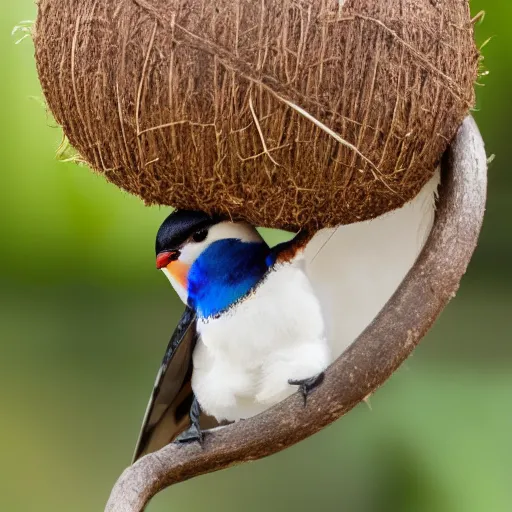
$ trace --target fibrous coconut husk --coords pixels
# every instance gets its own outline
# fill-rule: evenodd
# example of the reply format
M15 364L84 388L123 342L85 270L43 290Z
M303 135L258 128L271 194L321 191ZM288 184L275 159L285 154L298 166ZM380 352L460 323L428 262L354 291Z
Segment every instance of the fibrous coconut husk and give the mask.
M35 33L37 67L48 105L70 141L90 166L116 185L143 198L146 203L201 210L243 218L256 225L290 229L327 227L371 218L398 207L415 196L432 175L437 163L474 101L473 84L477 76L478 58L467 0L187 0L40 0Z

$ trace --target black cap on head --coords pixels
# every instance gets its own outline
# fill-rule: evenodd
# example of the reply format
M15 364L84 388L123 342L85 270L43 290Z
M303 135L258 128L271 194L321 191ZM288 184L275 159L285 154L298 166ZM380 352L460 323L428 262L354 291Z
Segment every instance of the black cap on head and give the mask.
M170 251L175 250L196 231L209 227L220 222L223 218L216 216L211 216L203 212L198 211L176 210L167 217L160 227L157 234L155 247L157 255L164 251Z

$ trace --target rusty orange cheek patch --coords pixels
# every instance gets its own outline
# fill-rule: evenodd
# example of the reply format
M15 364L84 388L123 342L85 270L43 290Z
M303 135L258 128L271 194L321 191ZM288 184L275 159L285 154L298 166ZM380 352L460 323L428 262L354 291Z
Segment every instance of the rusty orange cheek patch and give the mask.
M166 267L171 275L183 288L187 288L187 281L189 269L189 265L179 261L173 261Z

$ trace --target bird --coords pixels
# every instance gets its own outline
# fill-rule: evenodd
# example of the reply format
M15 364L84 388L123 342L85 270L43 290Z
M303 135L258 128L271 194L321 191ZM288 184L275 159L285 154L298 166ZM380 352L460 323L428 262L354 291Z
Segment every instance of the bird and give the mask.
M234 222L200 212L178 211L168 217L158 231L156 245L157 268L164 272L185 305L185 310L165 352L146 411L134 454L134 461L174 440L179 442L202 441L202 430L247 418L259 413L298 390L305 396L321 383L324 369L344 352L380 311L409 271L424 245L434 221L440 173L439 168L415 198L400 208L379 217L350 225L323 229L313 234L300 232L289 242L271 248L266 245L255 228L244 222ZM308 363L298 372L267 371L287 354L292 361ZM218 280L213 284L208 277L214 272Z
M304 268L303 251L310 237L306 232L300 232L290 241L270 248L253 225L198 211L176 210L165 219L158 231L156 239L156 265L166 276L185 305L185 311L170 342L160 369L148 407L135 453L135 459L152 448L160 439L187 442L204 440L201 416L211 419L209 423L219 424L247 419L263 411L299 390L306 404L308 394L322 381L323 372L332 360L329 344L326 337L322 309ZM183 430L188 415L189 427Z

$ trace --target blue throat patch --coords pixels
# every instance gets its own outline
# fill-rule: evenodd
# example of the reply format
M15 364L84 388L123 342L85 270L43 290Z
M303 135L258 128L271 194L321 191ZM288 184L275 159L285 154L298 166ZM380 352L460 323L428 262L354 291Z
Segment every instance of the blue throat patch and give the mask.
M188 305L196 311L199 317L206 318L218 315L249 293L263 278L269 268L274 262L274 258L270 249L264 242L243 242L237 239L224 239L212 243L196 260L191 267L188 276Z

